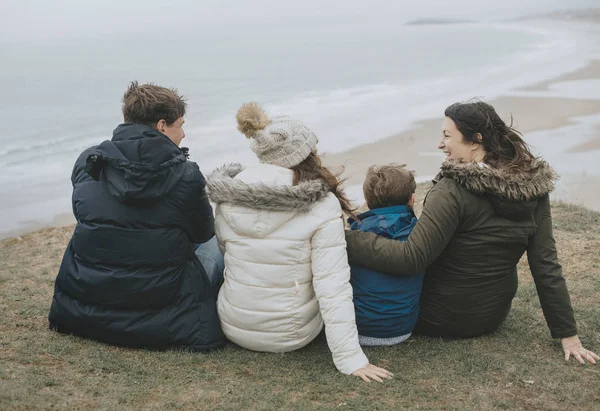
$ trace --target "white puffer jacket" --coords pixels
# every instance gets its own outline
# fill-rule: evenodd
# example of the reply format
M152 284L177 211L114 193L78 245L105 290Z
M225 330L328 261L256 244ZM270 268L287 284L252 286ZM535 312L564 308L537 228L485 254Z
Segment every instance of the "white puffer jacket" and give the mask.
M216 203L215 231L225 257L225 280L218 297L218 311L224 333L234 343L253 351L280 352L293 351L306 345L318 335L324 323L327 340L336 366L341 372L349 374L367 365L368 361L359 344L355 318L341 207L338 200L321 181L315 180L292 185L293 174L291 170L271 165L263 165L244 169L238 163L216 169L207 179L207 187L212 201Z

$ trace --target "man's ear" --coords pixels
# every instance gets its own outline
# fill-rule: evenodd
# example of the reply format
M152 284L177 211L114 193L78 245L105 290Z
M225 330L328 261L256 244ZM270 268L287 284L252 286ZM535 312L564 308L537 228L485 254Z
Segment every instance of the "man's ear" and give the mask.
M154 127L156 130L164 134L165 134L166 128L166 124L167 126L166 120L162 119L158 121Z
M415 193L412 193L410 198L409 201L408 205L412 207L414 206L415 200Z

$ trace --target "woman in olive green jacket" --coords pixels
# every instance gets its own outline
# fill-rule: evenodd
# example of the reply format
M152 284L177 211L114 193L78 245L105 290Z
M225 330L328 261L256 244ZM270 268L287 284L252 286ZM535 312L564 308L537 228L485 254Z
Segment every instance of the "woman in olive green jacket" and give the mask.
M462 338L479 336L496 330L506 317L517 289L517 263L526 251L543 311L553 338L560 338L567 360L571 355L581 362L593 362L600 357L582 346L579 340L568 291L557 256L552 230L549 196L554 187L556 173L546 162L534 157L518 133L502 121L492 106L484 102L456 103L446 109L439 148L448 156L427 195L419 222L406 242L398 242L357 230L345 232L350 262L372 269L397 275L409 275L426 270L421 303L421 310L416 332L423 335Z

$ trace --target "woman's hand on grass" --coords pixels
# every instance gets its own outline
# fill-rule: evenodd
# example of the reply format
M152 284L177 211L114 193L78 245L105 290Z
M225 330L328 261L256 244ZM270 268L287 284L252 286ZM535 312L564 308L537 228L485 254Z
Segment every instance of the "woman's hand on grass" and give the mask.
M563 348L565 355L565 359L567 362L572 355L580 364L585 364L585 359L592 364L596 364L596 360L600 360L600 357L593 352L588 350L584 348L577 335L561 339L561 344Z
M383 383L383 378L391 379L393 375L392 373L384 369L368 363L368 365L353 372L352 375L359 377L365 381L370 383L370 378L378 382Z

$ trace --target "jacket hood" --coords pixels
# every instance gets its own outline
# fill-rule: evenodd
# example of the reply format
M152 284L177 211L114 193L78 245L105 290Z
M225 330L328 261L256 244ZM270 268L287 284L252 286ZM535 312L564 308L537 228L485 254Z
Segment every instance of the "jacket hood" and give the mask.
M521 220L530 217L537 206L538 200L553 191L557 179L557 175L553 168L545 161L541 159L535 159L529 171L523 172L499 168L493 168L484 164L474 163L467 163L455 160L448 160L442 164L441 173L443 177L450 178L476 195L487 195L500 215L513 220Z
M375 209L367 211L358 215L357 220L349 219L350 229L373 233L387 238L398 239L407 237L417 223L417 219L411 207L403 205L401 206L393 206Z
M318 201L324 198L330 190L327 184L320 180L313 180L302 182L297 185L278 185L266 183L247 183L235 177L243 171L244 167L238 163L231 163L215 169L207 178L207 189L210 199L216 203L232 203L237 205L260 210L291 212L302 211L307 211Z
M237 163L231 163L218 168L207 176L207 191L211 201L218 203L223 217L234 231L240 234L255 236L260 238L266 236L291 219L298 213L309 211L315 203L327 196L329 188L325 183L319 180L306 181L294 186L275 182L288 179L291 183L291 171L277 166L261 165L259 170L273 182L245 182L243 173L244 167ZM254 210L250 214L248 208Z
M112 140L103 142L99 145L91 149L86 159L85 171L95 180L105 182L110 194L125 203L151 202L160 199L170 191L184 175L186 158L179 148L161 133L148 126L132 124L123 124L115 129Z

